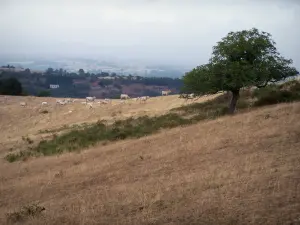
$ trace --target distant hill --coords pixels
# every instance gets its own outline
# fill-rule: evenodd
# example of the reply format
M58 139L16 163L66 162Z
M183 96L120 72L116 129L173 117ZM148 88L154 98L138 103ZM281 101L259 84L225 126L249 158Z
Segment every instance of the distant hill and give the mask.
M41 71L31 71L28 69L0 68L0 79L15 77L21 82L23 89L26 92L31 95L37 95L43 91L50 91L52 97L70 97L79 98L89 96L95 96L98 98L119 98L120 94L123 93L130 95L131 97L146 96L160 96L162 90L170 89L173 94L178 94L182 85L182 80L178 78L162 77L145 77L128 75L130 76L121 76L114 73L111 74L107 73L92 74L88 73L84 73L79 75L75 73L68 73L62 70L54 70L52 69L42 73Z

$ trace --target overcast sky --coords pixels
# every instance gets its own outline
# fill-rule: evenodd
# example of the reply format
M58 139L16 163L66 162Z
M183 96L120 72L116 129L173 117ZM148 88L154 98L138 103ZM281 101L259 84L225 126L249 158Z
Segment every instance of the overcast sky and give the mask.
M294 60L295 65L300 69L300 0L187 0L35 0L0 0L0 49L2 53L25 53L46 55L51 54L57 54L79 56L87 56L104 55L132 59L136 58L155 61L159 63L169 63L193 66L207 62L212 50L212 46L230 31L235 31L254 27L272 34L279 50L283 55Z

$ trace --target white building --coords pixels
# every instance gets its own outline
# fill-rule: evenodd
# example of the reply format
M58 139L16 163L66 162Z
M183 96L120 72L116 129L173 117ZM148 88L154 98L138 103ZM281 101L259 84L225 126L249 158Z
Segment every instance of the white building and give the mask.
M59 86L58 84L50 84L50 88L52 89L56 89L60 87Z
M107 76L105 77L98 77L98 79L110 80L114 80L115 78L116 77Z

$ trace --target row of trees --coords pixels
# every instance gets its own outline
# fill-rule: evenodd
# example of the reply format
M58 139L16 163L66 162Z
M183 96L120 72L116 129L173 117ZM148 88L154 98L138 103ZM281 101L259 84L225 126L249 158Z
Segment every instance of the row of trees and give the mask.
M265 86L270 83L273 83L298 74L297 70L291 66L292 60L286 59L280 55L275 46L276 44L272 38L271 34L253 28L236 32L231 32L214 46L211 58L208 63L201 65L186 73L183 79L184 85L183 90L186 92L193 92L197 95L208 94L212 94L221 91L226 91L231 92L232 96L229 106L229 113L234 114L240 91L243 87L250 87L255 86L259 88Z

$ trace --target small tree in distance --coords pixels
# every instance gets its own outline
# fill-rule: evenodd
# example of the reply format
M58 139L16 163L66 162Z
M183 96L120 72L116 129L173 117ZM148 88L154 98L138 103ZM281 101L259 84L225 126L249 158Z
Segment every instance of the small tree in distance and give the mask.
M291 76L294 76L298 73L296 69L290 66L292 63L292 59L286 59L279 54L275 46L276 44L272 39L271 34L266 32L262 32L255 28L249 30L244 30L236 32L231 32L213 47L213 51L212 56L207 64L196 67L191 71L185 74L183 78L184 84L184 91L193 92L197 95L206 94L213 94L219 91L228 91L232 93L232 97L229 106L229 113L233 114L235 110L241 88L255 86L260 88L265 86L269 83L279 81Z
M50 97L51 96L51 92L47 90L42 90L44 91L40 91L37 96L40 97Z

